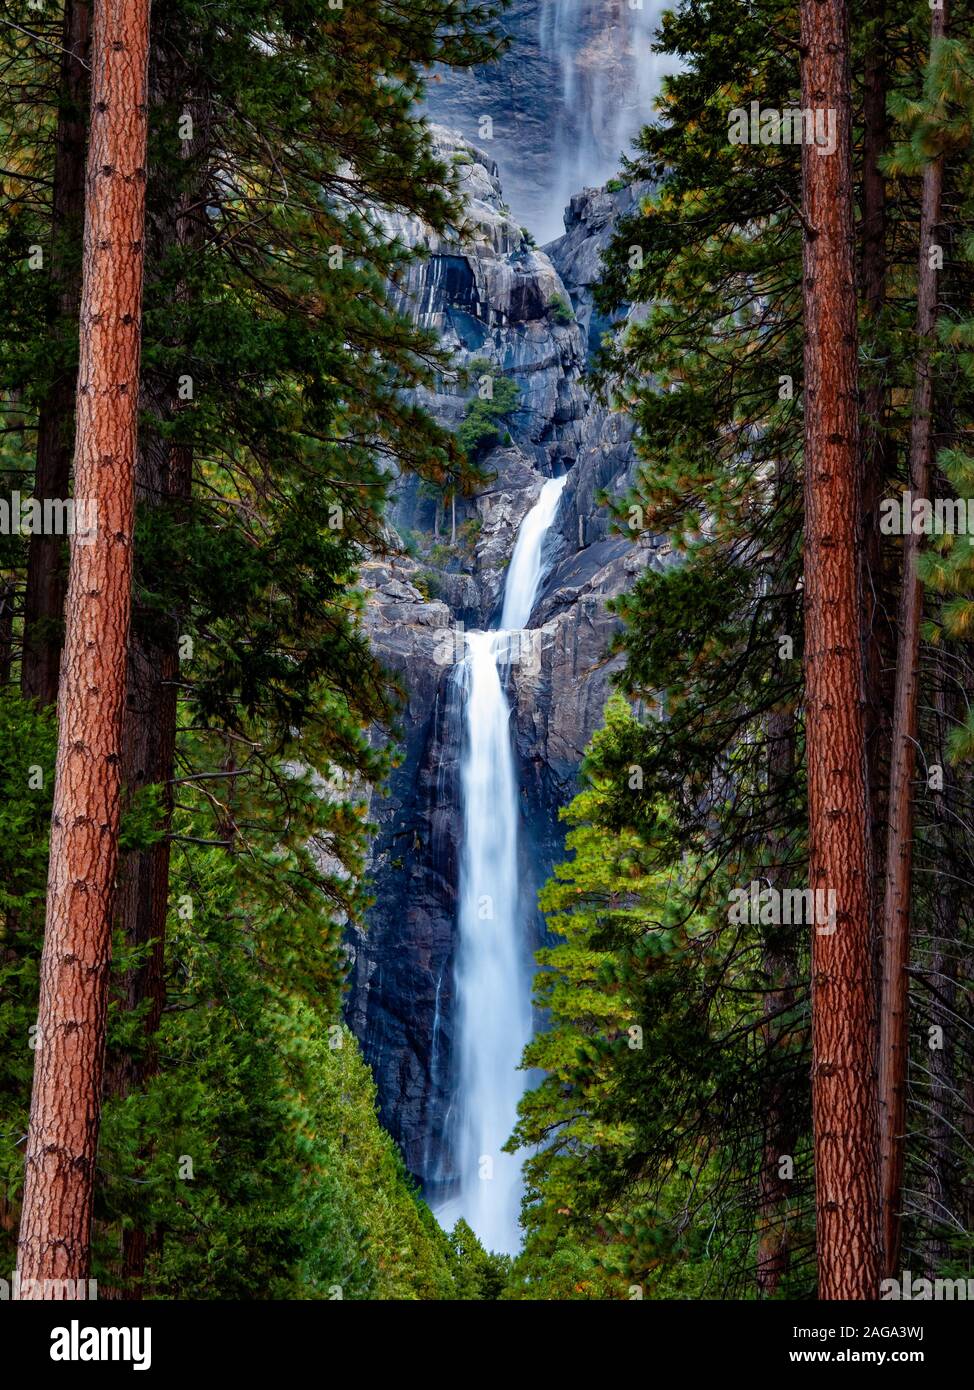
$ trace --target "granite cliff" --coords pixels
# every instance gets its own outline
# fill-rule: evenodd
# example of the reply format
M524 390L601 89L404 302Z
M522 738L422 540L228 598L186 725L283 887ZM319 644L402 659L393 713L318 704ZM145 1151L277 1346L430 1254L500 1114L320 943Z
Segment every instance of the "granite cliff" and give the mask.
M459 813L460 693L454 676L464 630L496 622L498 602L518 527L549 476L568 475L557 518L548 539L547 574L510 675L513 732L522 796L521 853L525 919L543 930L534 908L536 892L562 847L557 810L571 798L585 745L601 718L614 664L605 654L615 621L607 606L646 564L664 562L660 546L613 534L599 493L624 495L631 481L634 459L628 421L595 400L585 373L590 339L598 326L590 291L615 217L630 207L639 190L588 189L571 199L562 238L540 250L508 213L497 167L486 150L436 126L438 147L459 169L468 217L454 240L435 239L422 226L397 226L397 233L430 249L403 286L403 306L438 334L457 362L514 381L521 395L503 438L482 462L490 480L476 497L458 500L450 523L440 503L406 482L398 493L391 519L399 552L371 559L364 567L367 627L375 650L407 691L401 721L402 762L392 776L388 796L374 794L370 811L377 828L369 863L377 897L367 932L354 934L348 1016L377 1078L383 1120L431 1197L449 1189L452 1163L448 1144ZM446 383L424 403L453 429L470 406L472 389Z

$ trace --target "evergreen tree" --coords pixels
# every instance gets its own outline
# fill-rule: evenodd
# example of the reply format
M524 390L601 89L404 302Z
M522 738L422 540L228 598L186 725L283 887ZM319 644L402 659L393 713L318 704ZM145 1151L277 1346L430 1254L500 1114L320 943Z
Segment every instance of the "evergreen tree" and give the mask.
M87 168L75 465L76 491L87 507L91 533L73 538L58 713L58 751L54 787L44 948L41 960L37 1042L17 1265L24 1298L46 1298L49 1281L76 1281L88 1278L96 1157L106 1033L112 914L119 845L121 739L132 576L136 423L142 310L148 36L148 5L115 4L96 10L92 43L92 113Z

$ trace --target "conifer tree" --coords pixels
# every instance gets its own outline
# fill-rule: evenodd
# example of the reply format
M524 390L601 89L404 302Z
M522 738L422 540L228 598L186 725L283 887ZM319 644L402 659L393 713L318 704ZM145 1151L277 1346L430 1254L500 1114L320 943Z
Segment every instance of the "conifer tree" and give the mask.
M81 279L81 238L84 209L85 168L91 7L87 0L65 0L61 44L54 154L50 200L50 272L56 291L53 345L56 349L54 375L38 409L33 494L39 501L68 499L73 441L77 324ZM30 537L24 599L21 681L24 695L45 705L55 704L57 695L66 577L62 539L39 532Z
M807 138L802 148L805 545L804 583L806 747L808 771L809 886L836 893L836 931L812 933L812 1085L818 1227L819 1296L827 1299L876 1297L879 1278L876 1101L874 1074L875 1019L870 924L872 885L869 846L862 666L862 582L859 531L861 487L858 469L858 378L848 13L844 0L801 6L802 108L834 131L834 149L818 148Z
M879 1009L879 1096L880 1180L884 1269L893 1278L900 1267L900 1231L908 1053L908 991L916 755L918 725L919 647L924 594L917 570L921 537L911 531L903 542L896 670L892 719L885 882ZM908 460L909 488L914 497L927 498L930 482L934 403L932 355L937 315L937 230L940 222L943 181L943 154L935 148L923 171L919 236L916 326L917 351ZM935 82L939 73L939 47L947 28L947 0L931 10L931 49L929 69ZM936 143L941 103L928 116Z
M87 166L75 468L76 495L90 504L96 533L73 539L65 645L59 700L59 732L53 808L45 942L40 971L39 1037L26 1155L18 1266L25 1298L51 1298L53 1281L76 1281L88 1275L111 950L111 933L120 810L120 746L131 589L136 433L142 300L149 6L110 0L95 7L92 45L92 109Z

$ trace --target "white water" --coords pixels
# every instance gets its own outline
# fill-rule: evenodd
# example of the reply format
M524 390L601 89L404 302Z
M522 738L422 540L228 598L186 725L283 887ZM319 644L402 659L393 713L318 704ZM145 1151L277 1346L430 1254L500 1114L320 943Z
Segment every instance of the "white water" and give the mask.
M596 42L583 42L579 35L590 32L590 0L538 0L539 50L556 62L561 79L561 98L552 102L551 118L555 123L555 156L552 162L550 185L546 188L548 212L531 225L541 243L562 235L561 213L572 195L587 186L599 186L619 171L622 153L629 154L632 138L653 118L655 101L665 73L675 71L679 63L671 56L653 53L652 44L666 4L664 0L633 0L607 19Z
M459 1177L459 1194L439 1210L440 1222L449 1227L462 1215L488 1249L514 1254L519 1246L518 1219L523 1185L520 1159L501 1150L513 1129L527 1076L517 1068L531 1033L531 961L520 906L518 867L518 789L510 732L510 711L503 682L511 652L510 630L528 622L542 577L542 549L565 483L565 478L546 482L536 505L523 520L506 580L501 631L467 633L465 655L459 674L465 691L461 787L463 811L463 843L460 874L456 976L457 1126L455 1158Z
M542 571L542 550L544 538L554 519L567 478L549 479L544 483L537 502L522 521L506 578L500 628L504 631L524 628L528 622L536 598Z

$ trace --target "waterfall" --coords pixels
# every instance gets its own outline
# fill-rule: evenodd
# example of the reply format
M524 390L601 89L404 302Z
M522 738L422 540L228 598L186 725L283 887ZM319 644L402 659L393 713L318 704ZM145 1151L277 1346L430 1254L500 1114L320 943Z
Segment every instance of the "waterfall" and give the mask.
M539 586L542 569L542 551L544 538L554 519L566 478L546 480L536 504L522 522L506 578L503 607L500 626L502 630L522 629L528 624Z
M510 709L503 685L512 651L511 631L528 623L541 581L543 545L565 483L565 478L546 481L538 501L522 522L505 585L501 630L466 634L464 658L457 672L464 691L464 728L461 776L463 835L459 890L455 1041L457 1130L454 1149L460 1192L437 1213L447 1227L462 1215L488 1249L514 1255L519 1247L518 1219L523 1184L520 1159L501 1150L513 1129L526 1078L517 1068L531 1033L531 959L520 901L518 866L518 785L510 732Z
M674 69L674 60L652 52L653 40L665 6L664 0L611 0L608 5L594 5L591 0L538 0L538 45L560 83L560 92L555 89L550 117L554 135L549 177L544 190L545 203L532 220L532 228L542 243L562 235L561 213L572 195L587 186L598 186L618 172L622 154L631 154L630 143L641 127L652 119L653 103L665 73Z

